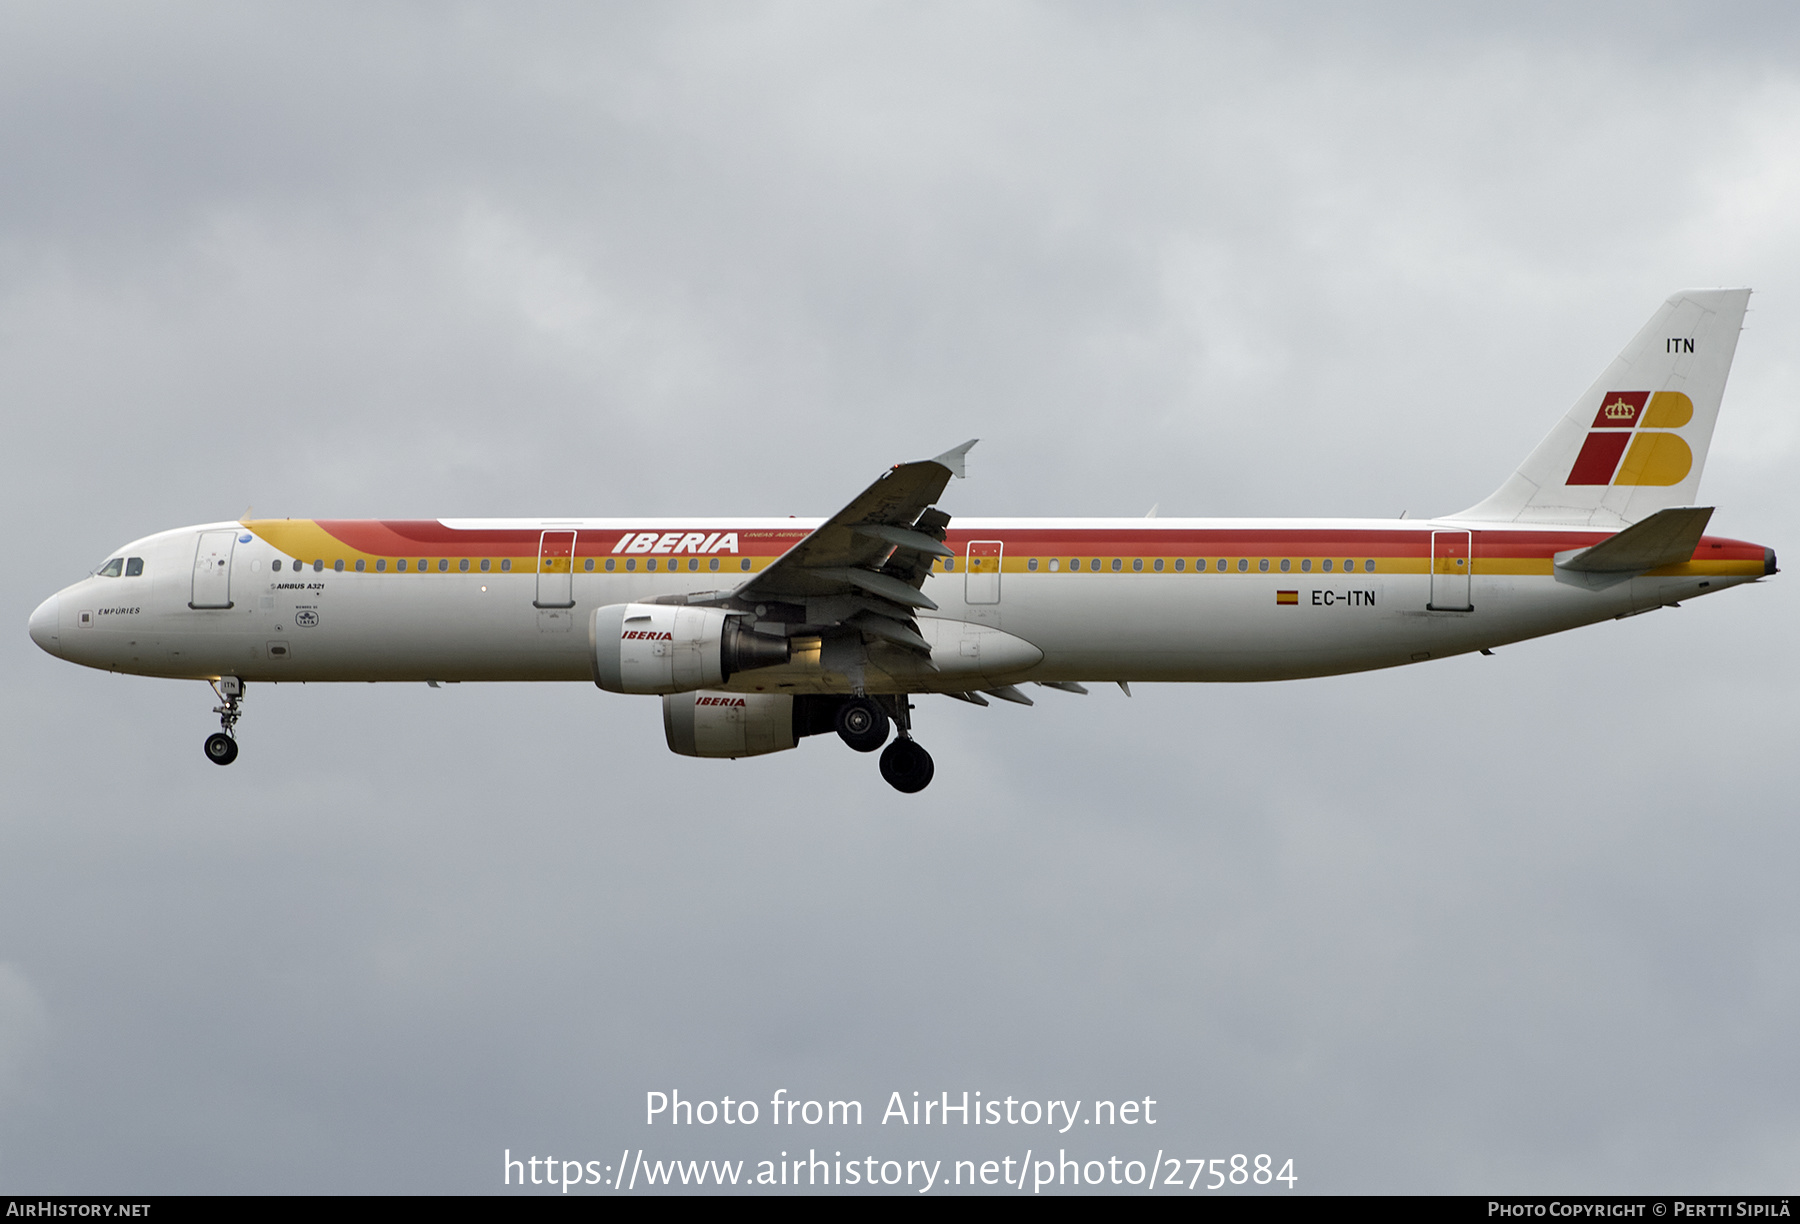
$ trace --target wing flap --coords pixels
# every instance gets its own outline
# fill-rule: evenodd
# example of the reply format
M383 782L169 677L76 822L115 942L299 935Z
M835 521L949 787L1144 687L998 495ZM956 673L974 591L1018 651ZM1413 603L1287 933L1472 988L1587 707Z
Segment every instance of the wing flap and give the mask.
M871 537L885 542L897 548L930 556L945 558L954 557L955 553L938 540L921 532L906 528L883 524L862 523L853 525L851 529L854 533Z
M832 567L809 570L809 577L828 583L843 583L907 607L936 610L939 606L920 591L896 577L874 570L846 567Z

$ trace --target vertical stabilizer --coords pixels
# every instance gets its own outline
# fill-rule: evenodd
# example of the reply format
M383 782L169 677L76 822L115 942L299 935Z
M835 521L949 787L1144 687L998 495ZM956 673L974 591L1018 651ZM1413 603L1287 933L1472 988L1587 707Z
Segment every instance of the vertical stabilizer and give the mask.
M1508 480L1484 501L1451 517L1470 520L1572 524L1614 529L1642 520L1667 507L1693 505L1750 293L1749 289L1685 290L1671 297Z

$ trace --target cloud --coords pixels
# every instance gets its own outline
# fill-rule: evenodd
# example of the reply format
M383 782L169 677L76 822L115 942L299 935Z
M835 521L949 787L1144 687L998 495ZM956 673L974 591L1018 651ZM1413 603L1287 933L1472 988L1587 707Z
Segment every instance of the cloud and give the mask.
M39 993L16 965L0 962L0 1097L11 1096L19 1089L22 1078L38 1056L51 1027L49 1012Z
M1795 924L1779 869L1795 850L1782 774L1797 669L1782 581L1478 658L1317 682L1048 694L1031 710L920 702L939 778L921 803L902 800L834 743L730 765L666 754L654 706L568 685L255 687L230 771L200 760L211 700L193 687L78 671L38 653L21 631L32 606L126 539L234 515L826 514L890 463L984 437L946 505L954 515L1423 514L1459 509L1494 488L1669 292L1691 283L1757 286L1704 488L1721 531L1777 544L1789 535L1796 257L1794 20L1778 7L1459 11L1424 7L988 5L258 8L13 6L0 21L0 365L7 392L0 503L15 525L1 744L0 920L12 969L0 970L0 1048L15 1068L2 1148L49 1191L492 1190L502 1148L616 1153L650 1141L636 1119L643 1092L860 1094L936 1089L1161 1099L1169 1135L1192 1154L1292 1153L1306 1189L1365 1190L1768 1188L1794 1135ZM936 1139L873 1129L858 1139L923 1154ZM713 1132L668 1149L725 1151Z

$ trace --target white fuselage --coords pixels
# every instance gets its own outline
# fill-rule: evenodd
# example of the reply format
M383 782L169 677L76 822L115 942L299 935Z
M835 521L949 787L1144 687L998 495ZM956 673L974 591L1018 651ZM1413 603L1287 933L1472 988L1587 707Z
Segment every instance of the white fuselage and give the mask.
M1768 567L1762 547L1706 537L1690 562L1603 584L1557 572L1554 554L1601 540L1606 532L1397 520L955 520L948 543L958 556L926 579L923 593L938 605L918 618L933 647L933 668L900 651L886 667L879 649L860 682L871 692L955 690L1026 681L1259 681L1345 673L1445 657L1624 616L1757 579ZM147 536L117 554L142 561L140 574L92 575L47 600L32 618L32 637L57 656L88 666L133 674L254 681L376 681L591 680L590 621L596 607L734 587L816 526L817 520L442 522L403 572L366 542L333 550L337 538L309 521L205 525ZM748 691L847 692L853 683L799 640L792 663L737 674L723 687ZM576 540L562 563L522 548L493 542L553 536ZM653 534L671 545L658 555L621 551ZM732 541L732 551L700 552L701 536ZM210 573L196 550L228 544ZM223 598L196 598L202 578Z

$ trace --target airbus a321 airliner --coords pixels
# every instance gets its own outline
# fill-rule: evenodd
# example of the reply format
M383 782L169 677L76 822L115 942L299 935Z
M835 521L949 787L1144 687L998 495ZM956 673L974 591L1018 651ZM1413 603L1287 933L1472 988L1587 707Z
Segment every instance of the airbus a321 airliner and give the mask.
M683 756L735 758L792 750L803 737L833 731L855 751L877 752L885 780L908 794L931 782L933 760L913 738L914 693L1031 704L1021 684L1085 693L1084 683L1259 681L1322 676L1440 659L1676 604L1776 573L1772 548L1703 534L1712 511L1693 503L1750 292L1742 289L1680 292L1669 299L1500 489L1468 510L1434 519L953 519L936 505L973 442L931 459L894 466L829 519L250 520L177 528L126 544L89 576L45 600L30 617L29 634L49 654L97 669L211 682L223 728L205 740L206 757L223 766L238 757L236 730L248 684L304 681L589 681L612 693L659 695L668 747Z

